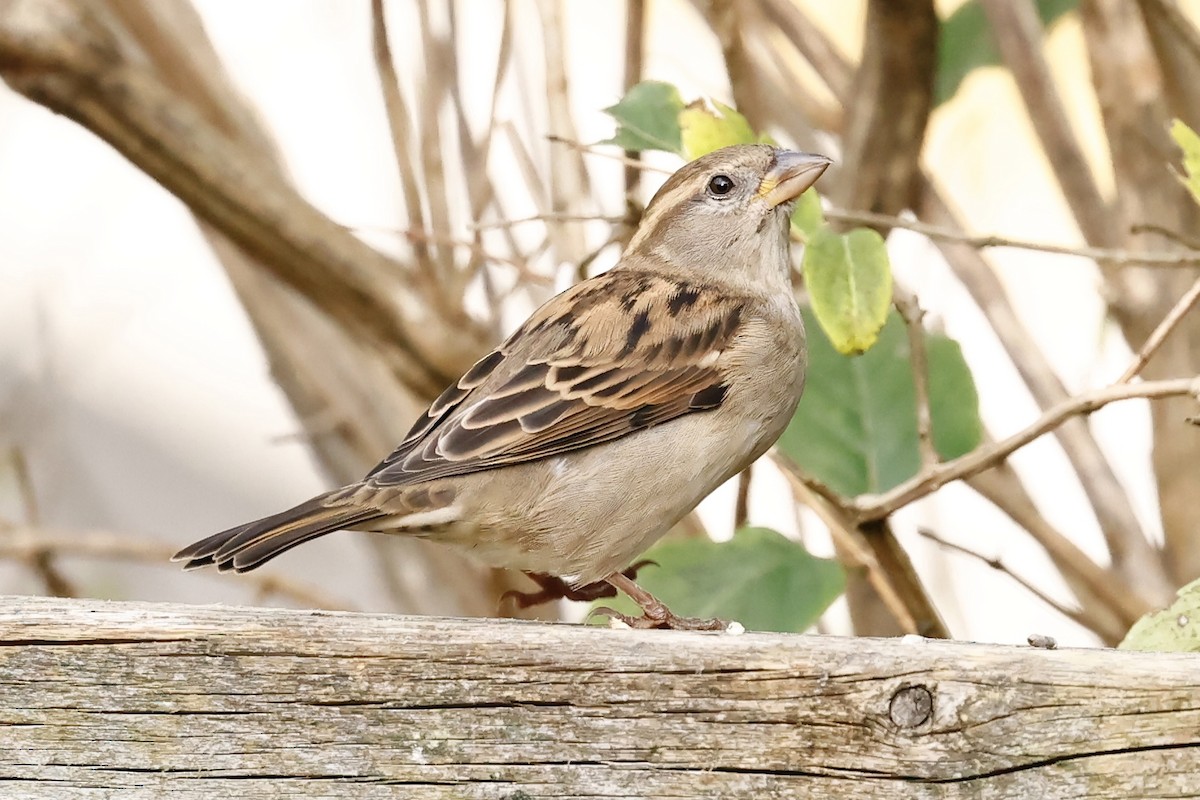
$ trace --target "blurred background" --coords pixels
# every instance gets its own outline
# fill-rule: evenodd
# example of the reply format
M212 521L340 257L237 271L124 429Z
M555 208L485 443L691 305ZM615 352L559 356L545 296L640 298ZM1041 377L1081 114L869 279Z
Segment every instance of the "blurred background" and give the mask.
M1172 118L1200 123L1200 3L1163 0L754 2L485 0L97 2L22 1L0 5L0 400L0 592L196 602L265 603L445 614L496 614L498 596L523 579L483 570L434 546L340 533L293 551L252 576L182 573L164 557L198 537L283 508L361 474L390 450L431 397L556 290L615 264L631 218L681 159L665 153L644 154L641 168L620 162L609 108L642 79L673 83L686 101L708 97L735 107L782 144L829 154L838 162L819 186L830 209L879 212L962 231L1058 245L1166 253L1193 252L1196 208L1171 171L1181 160L1167 132ZM1110 643L1137 613L1161 604L1200 570L1200 432L1182 422L1194 402L1133 400L1102 408L1064 440L1046 435L1014 454L991 485L955 483L890 515L888 523L953 637L1007 643L1046 633L1066 644ZM1025 428L1060 400L1112 384L1197 276L1194 266L1162 266L1021 248L981 248L896 228L887 238L895 280L919 298L926 327L957 339L974 377L984 429L996 440ZM762 464L750 485L746 516L830 557L846 555L772 464ZM1200 368L1200 320L1187 315L1142 372L1146 380L1195 376ZM826 612L819 629L839 633L899 632L853 611L856 564L848 564L851 591ZM729 485L700 506L699 524L718 541L732 535L738 489ZM1003 564L1076 615L1054 609L1004 572L925 538L919 528ZM373 293L370 308L356 308L342 278ZM541 611L578 619L580 608Z

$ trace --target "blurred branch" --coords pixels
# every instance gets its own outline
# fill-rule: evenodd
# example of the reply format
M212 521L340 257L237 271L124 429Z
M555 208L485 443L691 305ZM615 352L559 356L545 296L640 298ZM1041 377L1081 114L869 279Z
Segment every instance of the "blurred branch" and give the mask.
M544 54L545 86L550 132L556 136L577 140L578 136L570 109L569 86L566 63L564 8L557 0L538 0L537 6L542 22L541 28ZM588 180L586 167L579 155L559 148L550 148L550 179L546 182L550 212L558 214L581 214L581 200L588 196ZM578 263L586 253L585 241L580 231L566 226L551 225L549 230L558 259L571 263Z
M854 72L854 66L821 32L804 14L793 0L762 0L761 7L767 18L773 22L825 83L832 95L841 102L850 95Z
M939 463L940 459L933 442L929 392L928 360L926 351L925 332L923 324L924 313L915 294L903 287L893 284L893 303L905 324L909 347L909 361L914 383L918 440L918 447L923 468Z
M833 187L833 194L840 206L895 214L915 206L921 180L920 159L928 118L932 108L938 46L939 23L933 0L868 0L863 53L848 94L842 98L845 118L842 140L844 168L839 182Z
M1135 621L1155 607L1130 587L1125 578L1099 565L1049 522L1039 510L1015 471L1006 460L989 469L963 480L977 493L1019 525L1045 552L1076 596L1086 620L1085 625L1109 645L1116 645Z
M1188 14L1176 0L1136 0L1161 71L1165 95L1174 114L1194 129L1200 128L1200 99L1195 90L1195 77L1200 67L1200 32Z
M263 167L251 149L223 135L190 104L182 101L147 69L125 57L118 34L97 7L45 0L0 6L0 75L14 90L70 118L100 136L189 205L200 216L361 339L389 355L389 365L420 393L433 396L458 373L432 360L435 350L422 347L414 337L420 321L405 319L394 304L396 275L404 275L404 267L365 245L313 207L273 169Z
M648 164L638 159L631 158L627 155L607 152L601 148L608 145L588 145L572 139L551 134L545 137L549 142L561 144L579 152L616 161L623 164L628 168L643 171L653 172L664 175L671 175L673 171Z
M998 248L1015 248L1084 258L1120 266L1193 267L1200 265L1200 251L1158 252L1092 247L1075 247L1020 239L992 234L974 235L953 227L928 223L904 217L857 210L827 209L824 215L829 219L845 223L910 230L933 240L962 244L975 249Z
M797 503L811 508L829 530L839 550L839 557L845 562L847 567L859 567L865 570L867 579L904 633L918 633L919 626L913 612L907 607L893 583L892 579L882 567L863 538L861 533L843 511L812 490L793 463L780 453L776 452L773 458L789 482Z
M553 222L592 222L599 221L617 224L624 221L625 217L583 214L561 213L552 212L515 219L494 221L480 224L475 227L480 230L491 230L511 227L527 223L538 222L546 223Z
M797 501L811 508L829 529L842 557L865 569L867 582L873 591L873 600L882 604L901 631L934 638L950 638L948 631L907 556L899 546L890 530L880 526L879 521L856 522L846 500L806 474L787 456L775 449L771 457L788 480ZM870 630L879 630L880 620L872 618Z
M926 528L918 528L919 534L944 549L961 554L981 562L989 567L1006 575L1035 597L1059 613L1083 627L1090 627L1082 610L1069 607L1054 599L1012 570L998 558L988 557L968 548L943 539L931 530Z
M1089 414L1113 402L1137 398L1152 399L1192 395L1200 401L1200 376L1132 384L1117 384L1077 395L1048 410L1032 425L1000 441L982 446L962 457L923 469L918 475L880 495L859 497L856 502L857 517L863 521L882 519L902 507L935 491L950 482L972 476L1000 462L1017 450L1073 418Z
M417 166L407 144L414 138L408 105L395 70L384 14L383 0L372 0L371 7L372 29L372 49L381 89L401 189L409 225L414 228L423 230L426 226ZM436 283L436 274L429 248L424 241L414 241L413 251L419 272L429 284Z
M626 0L626 8L623 75L623 86L625 94L643 79L645 49L645 33L648 20L646 0ZM638 162L640 158L638 152L626 151L624 156L635 163L627 164L624 173L625 193L628 197L636 192L641 176Z
M79 593L54 562L53 552L44 550L39 552L33 552L24 558L31 571L37 576L48 594L58 597L79 597ZM38 525L41 520L40 509L24 451L19 447L13 447L10 452L10 461L12 465L25 520L32 525Z
M101 531L52 531L34 527L0 523L0 558L28 560L44 556L62 557L69 556L140 563L177 570L177 566L170 561L175 548L163 542ZM269 573L236 574L237 580L255 587L261 597L277 595L307 607L334 610L353 610L353 606L293 580ZM233 578L217 572L212 574Z
M1068 419L1052 429L1069 460L1091 505L1113 559L1114 567L1153 602L1165 604L1174 593L1174 587L1134 511L1129 495L1118 479L1111 464L1086 424L1081 419ZM1079 400L1070 395L1043 352L1020 320L1004 287L995 272L977 250L955 242L941 242L940 249L951 268L986 317L1037 403L1047 415ZM931 182L924 198L922 216L959 226L954 214Z
M743 470L737 477L737 490L733 526L735 531L747 525L749 520L749 497L752 478L752 466Z
M1180 299L1147 339L1138 352L1134 360L1117 381L1119 383L1127 383L1139 374L1170 333L1176 328L1186 315L1200 300L1200 276Z
M1113 168L1115 228L1132 247L1148 247L1151 236L1126 234L1137 223L1149 222L1176 231L1200 230L1200 209L1180 182L1171 178L1168 166L1179 161L1179 149L1168 134L1171 118L1178 115L1196 125L1200 112L1195 90L1195 30L1185 34L1176 26L1195 27L1177 15L1165 16L1161 6L1124 0L1089 0L1078 7L1094 87ZM1168 588L1185 583L1200 573L1200 503L1196 502L1200 476L1195 467L1200 451L1195 437L1177 435L1177 420L1191 409L1190 402L1170 400L1152 405L1153 445L1151 454L1165 543L1156 572L1169 574ZM1159 276L1138 268L1113 270L1101 265L1105 279L1105 298L1131 349L1142 350L1199 276L1199 270L1182 270ZM1155 379L1193 372L1200 361L1200 318L1192 317L1177 322L1175 333L1159 345L1154 360L1145 366L1146 378ZM1130 565L1128 577L1144 579L1138 567ZM1171 592L1158 599L1168 603Z
M982 6L988 18L993 36L1023 98L1029 118L1044 148L1048 162L1062 188L1066 200L1089 244L1110 245L1116 240L1115 220L1096 183L1076 137L1073 132L1043 53L1043 32L1041 20L1032 0L982 0Z
M1127 493L1117 479L1111 465L1086 426L1077 421L1070 421L1056 429L1056 435L1077 474L1097 517L1117 568L1129 576L1142 574L1139 586L1157 601L1167 602L1173 594L1173 586L1143 531ZM952 269L984 314L1040 407L1044 410L1066 401L1069 395L1043 353L1019 320L1003 286L990 266L977 250L958 242L942 241L939 248ZM930 177L923 174L920 189L920 207L915 209L919 217L961 229L954 214ZM828 71L823 76L831 87L842 84L842 68L834 59L812 64ZM815 41L824 38L819 29L809 21L798 6L789 13L800 24L806 25L807 36ZM839 93L838 98L846 109L851 99L848 93Z

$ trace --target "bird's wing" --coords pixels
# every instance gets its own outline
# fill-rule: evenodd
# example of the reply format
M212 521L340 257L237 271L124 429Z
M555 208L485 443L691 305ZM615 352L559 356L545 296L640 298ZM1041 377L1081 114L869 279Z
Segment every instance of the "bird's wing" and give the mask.
M487 355L435 401L397 449L371 472L367 482L379 486L404 485L528 462L597 445L687 414L715 409L723 403L728 386L722 380L727 360L722 357L742 326L748 299L653 273L621 268L581 283L545 304L501 346Z

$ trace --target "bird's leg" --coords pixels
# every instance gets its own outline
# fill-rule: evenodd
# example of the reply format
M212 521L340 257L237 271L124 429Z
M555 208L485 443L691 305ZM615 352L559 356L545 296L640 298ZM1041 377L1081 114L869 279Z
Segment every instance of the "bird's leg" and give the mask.
M501 604L511 602L519 609L525 609L537 605L562 599L581 602L590 602L602 598L615 597L618 591L609 581L603 580L577 587L572 587L560 578L546 574L525 572L525 574L541 588L536 592L506 591L500 599ZM640 569L655 562L649 560L640 560L620 573L632 580Z
M643 609L643 617L632 617L620 613L610 608L596 608L593 614L601 614L620 621L632 627L645 629L660 628L680 630L700 630L705 631L724 630L728 629L728 622L718 619L706 619L679 617L669 610L662 601L641 587L630 577L624 573L615 573L606 579L611 586L627 595Z

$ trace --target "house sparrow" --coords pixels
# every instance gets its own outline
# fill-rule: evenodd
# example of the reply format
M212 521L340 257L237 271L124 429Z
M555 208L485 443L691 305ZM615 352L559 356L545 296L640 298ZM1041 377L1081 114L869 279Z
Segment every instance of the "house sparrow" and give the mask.
M796 198L816 181L830 163L829 158L757 144L726 147L683 166L660 187L617 266L554 297L435 401L396 449L359 482L323 494L289 510L218 533L176 553L186 570L212 565L223 571L245 572L304 542L341 529L413 535L465 548L487 564L555 578L591 597L621 589L644 609L641 618L609 613L636 627L715 628L723 623L678 617L622 571L707 495L762 455L785 429L803 389L806 361L805 333L790 283L789 218Z

